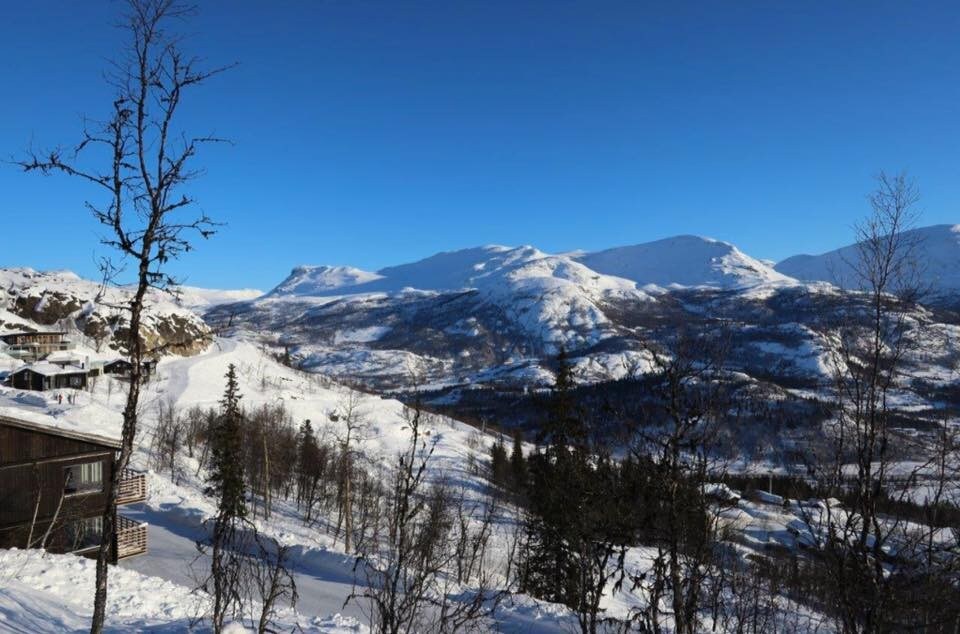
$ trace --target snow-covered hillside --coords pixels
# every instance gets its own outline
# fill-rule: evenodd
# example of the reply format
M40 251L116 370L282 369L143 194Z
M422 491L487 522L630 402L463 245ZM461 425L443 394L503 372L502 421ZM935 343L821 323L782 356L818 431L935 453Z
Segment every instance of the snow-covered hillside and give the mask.
M903 238L905 244L915 245L917 271L935 299L945 300L951 303L960 301L960 224L954 225L938 225L914 229L904 233ZM825 281L848 288L858 286L852 267L860 259L857 245L849 245L820 255L797 255L779 262L775 267L777 271L801 280L816 281Z
M597 272L629 279L641 285L704 287L733 289L773 283L780 284L795 283L792 279L776 271L766 263L748 256L731 244L713 239L687 235L674 237L647 243L610 249L576 256L580 262Z
M230 303L254 300L263 295L263 291L256 289L234 289L226 290L205 288L181 285L176 288L175 302L179 305L197 312L203 312L215 306Z
M410 440L409 421L401 402L355 392L326 379L282 366L251 342L219 339L199 356L165 358L143 392L139 447L131 466L147 471L151 463L150 447L160 405L182 411L191 407L218 408L228 364L236 367L245 408L283 404L296 426L310 418L320 437L337 437L344 422L331 414L341 411L352 394L354 411L366 421L360 442L368 468L386 467ZM113 631L179 632L187 630L193 618L209 610L204 594L193 591L206 560L197 558L196 540L206 534L203 522L215 512L214 501L203 492L207 484L192 458L187 460L176 483L168 473L148 472L148 498L144 504L123 507L123 513L150 526L147 554L123 561L112 575L108 622ZM290 548L300 601L297 611L282 610L277 625L283 630L339 634L368 631L357 621L363 612L355 605L343 606L352 589L354 559L322 523L305 523L293 502L278 500L270 520L255 517L259 532ZM93 563L80 557L43 555L37 552L0 551L0 631L48 631L52 624L63 631L80 631L89 620ZM119 429L118 413L123 405L122 383L106 375L88 392L78 392L74 403L58 402L51 393L27 393L0 386L0 411L70 429L96 424L112 435ZM448 417L430 416L423 421L422 433L434 450L428 476L479 497L486 486L483 474L466 466L485 453L488 440L475 429ZM519 595L497 609L501 632L566 632L574 622L568 610ZM505 540L509 525L496 528Z
M127 314L124 308L130 297L130 292L122 287L105 286L82 278L69 271L42 272L27 268L0 269L0 331L25 329L32 330L58 328L67 331L74 343L84 345L99 352L115 351L119 349L114 336L126 329ZM204 347L211 332L204 321L188 308L177 303L171 295L152 291L146 299L142 333L148 346L180 354L190 354Z

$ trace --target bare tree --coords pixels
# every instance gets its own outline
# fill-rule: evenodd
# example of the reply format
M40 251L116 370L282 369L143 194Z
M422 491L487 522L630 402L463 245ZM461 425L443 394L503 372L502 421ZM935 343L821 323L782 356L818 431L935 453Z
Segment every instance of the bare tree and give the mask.
M362 409L360 392L346 388L341 394L336 413L331 416L339 423L341 431L335 435L340 445L340 462L338 474L339 504L335 536L339 534L342 526L344 533L344 546L347 553L351 553L353 534L353 486L355 462L362 453L362 448L368 424L366 414Z
M269 626L275 616L278 602L286 600L292 608L296 606L298 595L294 578L288 567L290 554L289 547L280 545L276 540L259 535L255 533L256 551L249 559L250 575L260 602L260 613L256 620L258 634L264 634L270 631Z
M704 489L709 476L717 476L715 452L719 430L736 415L736 403L723 370L729 344L727 334L722 330L718 333L699 335L681 332L666 353L651 346L648 350L654 371L651 388L653 402L647 415L649 425L640 431L630 453L638 465L652 460L652 511L649 525L645 528L656 549L650 570L631 577L634 590L641 589L648 596L647 607L634 613L632 619L649 631L662 632L672 620L672 631L690 634L699 631L711 588L714 584L712 564L717 526ZM669 606L665 611L660 605L663 601Z
M829 608L842 631L849 633L886 631L904 626L899 616L917 606L907 587L917 582L900 558L913 559L923 536L936 527L909 522L901 513L884 513L883 505L908 503L910 486L905 486L931 467L926 464L896 473L898 443L891 429L896 411L892 403L898 391L908 389L907 365L922 344L923 316L916 303L925 292L919 273L920 243L911 231L918 217L918 189L904 174L890 176L880 173L875 191L870 195L871 215L856 228L857 242L853 256L844 261L853 278L845 282L854 289L850 307L836 327L832 357L833 403L826 451L809 466L823 495L838 499L804 509L804 520L826 567L823 576ZM946 454L934 452L933 462ZM930 569L921 573L929 578Z
M425 611L430 603L432 583L443 568L439 558L442 541L442 528L448 506L445 487L433 488L427 498L427 469L434 450L434 445L428 446L422 437L422 410L416 405L406 416L411 435L408 448L399 455L391 477L385 516L385 535L381 543L371 543L370 550L357 558L355 565L355 585L345 603L362 602L369 613L372 629L381 634L396 634L419 630L426 618Z
M200 70L196 60L180 51L180 40L167 30L168 24L190 16L194 9L175 0L128 0L123 26L129 38L121 57L114 61L107 78L114 93L111 115L104 121L89 122L79 143L71 154L58 148L17 162L26 171L67 174L92 184L105 196L101 202L86 202L86 206L107 232L101 242L119 253L119 259L103 258L101 264L105 281L113 281L130 261L136 270L132 296L126 307L128 321L124 344L133 365L123 415L122 445L114 464L103 521L102 540L97 559L96 589L91 632L103 630L106 601L108 568L114 539L118 480L133 454L145 348L140 332L145 300L149 288L170 288L175 282L164 269L167 262L192 249L192 236L208 237L214 232L214 223L204 213L193 213L194 200L182 189L202 172L192 164L201 146L221 140L212 136L190 136L177 128L177 116L186 93L223 70Z

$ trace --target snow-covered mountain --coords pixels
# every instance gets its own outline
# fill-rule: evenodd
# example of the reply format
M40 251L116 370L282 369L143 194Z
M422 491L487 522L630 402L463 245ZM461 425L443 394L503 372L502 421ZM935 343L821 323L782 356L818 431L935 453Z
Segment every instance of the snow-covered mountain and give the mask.
M511 279L541 277L543 272L519 271L536 261L554 269L547 277L582 281L587 278L615 277L629 280L640 286L740 288L769 283L791 284L794 280L776 271L769 265L745 254L730 243L696 236L678 236L652 242L588 253L550 255L530 246L512 247L491 245L440 253L416 262L388 267L374 273L347 266L301 266L294 269L288 278L270 292L270 296L338 296L362 293L394 293L414 289L424 291L448 291L498 288ZM624 287L623 282L607 280L602 283L612 287Z
M954 303L960 300L960 224L954 225L938 225L914 229L904 233L904 243L916 244L918 271L935 298ZM857 245L849 245L820 255L796 255L780 262L774 267L782 274L806 281L822 280L844 287L856 286L856 282L851 266L860 258Z
M746 254L729 243L691 236L680 237L591 253L549 254L532 247L485 246L437 254L419 261L369 272L347 267L299 267L270 293L254 301L215 308L206 315L212 323L257 333L257 337L286 350L305 367L380 389L402 388L413 374L441 389L456 390L460 386L494 385L518 387L550 382L550 362L561 346L570 353L578 379L587 383L617 379L648 367L645 345L674 335L679 330L709 328L721 319L735 330L735 364L748 375L813 387L827 378L831 325L853 299L829 284L801 282Z
M570 257L550 255L529 246L517 247L485 246L438 254L413 263L384 268L374 274L347 267L298 267L259 304L277 310L282 303L295 304L320 298L338 298L338 306L351 305L361 309L385 297L406 301L438 295L468 294L477 302L480 309L492 309L497 313L501 328L515 329L525 338L532 338L549 348L574 342L578 345L597 343L611 329L602 304L618 299L649 300L649 296L637 289L635 283L621 278L599 274ZM333 337L343 341L356 340L350 334Z
M692 235L683 235L631 246L619 247L577 256L578 261L597 272L629 279L641 285L704 287L731 289L744 288L768 283L789 284L795 282L790 277L776 271L769 265L745 254L730 243Z
M336 289L354 287L381 278L378 274L347 266L297 266L288 277L269 293L270 296L311 295L335 294Z
M570 257L547 254L531 246L511 247L490 245L479 247L440 253L416 262L383 268L375 273L344 266L301 266L294 269L288 278L270 292L269 296L336 296L377 293L395 293L411 291L445 292L480 289L498 289L520 280L547 277L579 283L598 277ZM628 288L633 286L618 280L607 280L604 284L610 287Z

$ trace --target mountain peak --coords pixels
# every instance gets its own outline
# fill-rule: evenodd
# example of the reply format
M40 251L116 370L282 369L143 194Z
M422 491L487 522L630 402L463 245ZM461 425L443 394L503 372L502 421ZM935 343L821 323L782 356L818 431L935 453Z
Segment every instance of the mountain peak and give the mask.
M960 289L960 224L941 224L911 229L902 234L906 241L916 244L919 269L924 284L930 287L936 296L955 295ZM804 281L826 281L847 288L856 286L855 277L851 264L857 261L859 254L857 244L852 244L817 255L796 255L779 262L775 267L777 271Z
M769 264L746 255L733 244L712 238L693 235L680 235L649 242L584 254L577 257L580 262L600 273L629 279L641 285L652 284L663 287L676 286L711 287L728 289L748 287L766 283L795 283L792 279L774 270Z

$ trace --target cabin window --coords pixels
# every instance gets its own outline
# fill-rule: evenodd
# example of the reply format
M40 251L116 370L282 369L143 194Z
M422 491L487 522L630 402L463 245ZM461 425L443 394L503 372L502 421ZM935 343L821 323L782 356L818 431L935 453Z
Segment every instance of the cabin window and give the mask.
M103 490L103 464L101 460L97 462L86 463L68 466L65 470L65 492L69 494L78 493L98 492Z
M78 376L73 376L70 378L70 382L71 386L76 387L81 387L82 385L82 377Z
M98 516L96 517L86 518L73 521L66 525L67 547L69 551L79 551L88 549L99 545L101 540L102 532L102 517Z

